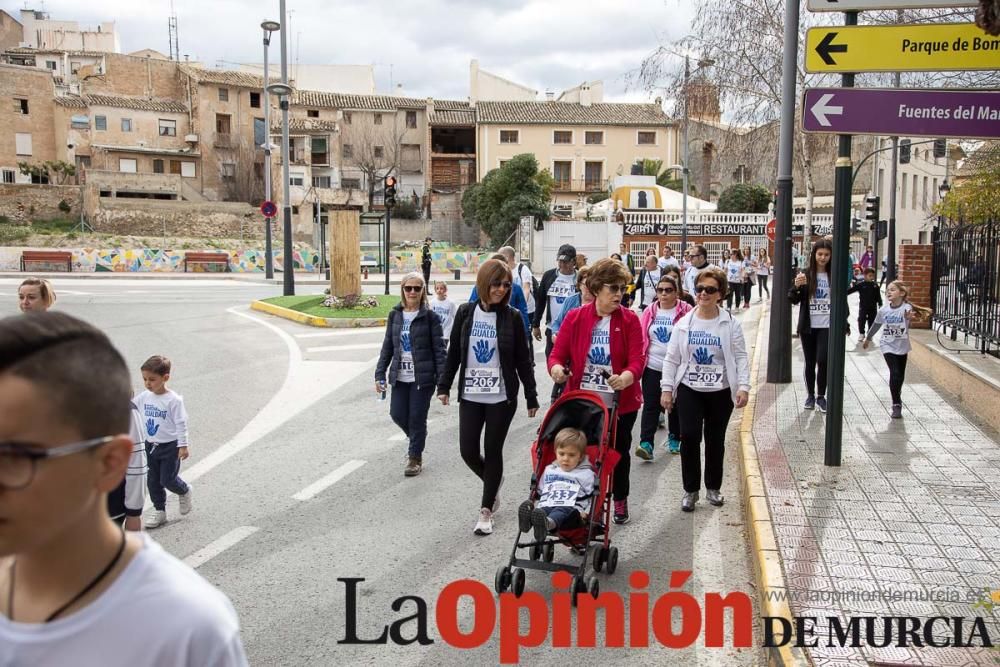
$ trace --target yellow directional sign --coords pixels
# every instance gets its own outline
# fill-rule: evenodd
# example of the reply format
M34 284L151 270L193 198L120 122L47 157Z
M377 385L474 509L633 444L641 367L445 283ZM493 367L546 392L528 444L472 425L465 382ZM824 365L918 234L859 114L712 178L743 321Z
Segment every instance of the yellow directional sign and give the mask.
M1000 38L990 36L972 23L871 26L835 26L809 29L807 36L806 67L808 72L936 71L957 70L985 70L1000 69Z

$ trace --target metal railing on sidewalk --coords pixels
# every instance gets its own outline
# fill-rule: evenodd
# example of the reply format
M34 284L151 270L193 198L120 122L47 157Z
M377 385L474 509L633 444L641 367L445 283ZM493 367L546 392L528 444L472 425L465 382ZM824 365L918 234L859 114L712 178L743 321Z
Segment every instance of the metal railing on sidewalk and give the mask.
M956 341L961 334L965 343L978 349L981 353L1000 357L1000 220L992 220L973 224L941 225L934 233L934 252L931 293L934 313L933 324L941 332Z

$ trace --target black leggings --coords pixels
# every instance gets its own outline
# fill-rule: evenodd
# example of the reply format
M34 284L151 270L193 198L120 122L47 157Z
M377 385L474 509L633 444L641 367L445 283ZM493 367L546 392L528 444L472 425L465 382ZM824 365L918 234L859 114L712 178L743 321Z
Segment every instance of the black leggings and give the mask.
M864 335L874 323L877 314L877 310L871 309L867 310L861 309L859 313L858 324L859 335Z
M768 286L768 280L769 276L765 274L758 274L757 277L758 291L758 295L759 299L763 299L763 293L766 292L769 299L770 298L770 294Z
M889 369L889 384L891 397L893 405L901 405L901 391L904 381L907 362L907 354L897 355L899 354L884 353L884 357Z
M751 280L746 280L742 285L744 305L749 306L752 293L753 284Z
M619 461L616 465L613 475L613 496L615 500L623 500L628 498L630 490L630 474L632 431L639 413L635 411L627 414L617 414L617 426L615 434L615 450L621 454Z
M551 330L547 328L545 332L546 343L545 348L545 354L546 366L554 345ZM565 389L565 383L561 384L553 383L553 385L550 396L552 402L555 402L561 395Z
M732 305L734 298L738 309L742 290L741 285L742 284L736 283L729 286L729 290L726 296L726 305L728 310L732 310Z
M804 332L800 331L800 339L805 361L804 379L809 396L825 396L827 385L827 353L829 334L829 330L824 328Z
M704 481L706 489L721 490L725 449L725 438L729 420L734 408L731 390L727 388L718 391L706 392L696 391L681 383L676 392L674 411L679 412L681 435L681 462L683 487L686 492L698 492L701 487L701 442L704 435L705 453Z
M652 444L659 424L659 416L664 412L660 404L662 372L648 367L644 371L642 378L642 386L643 404L640 423L640 442L648 442ZM680 431L677 410L672 410L668 417L668 432L678 439Z
M485 404L467 400L461 400L459 410L459 442L461 455L466 464L483 482L481 507L492 509L503 473L503 449L506 437L516 409L516 401L506 401L495 404ZM482 436L482 448L480 441Z

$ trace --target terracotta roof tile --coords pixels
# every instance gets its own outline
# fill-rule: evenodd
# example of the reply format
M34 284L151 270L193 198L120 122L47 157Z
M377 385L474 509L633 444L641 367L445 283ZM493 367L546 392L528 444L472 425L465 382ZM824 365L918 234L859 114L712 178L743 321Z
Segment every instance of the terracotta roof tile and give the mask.
M68 108L86 108L86 103L82 98L73 96L66 96L64 97L57 97L53 100L57 105Z
M162 99L152 99L116 96L104 95L85 95L84 99L88 106L102 106L147 111L153 111L177 113L187 113L187 108L184 104L174 100Z
M443 109L439 109L435 102L435 109L429 120L429 124L433 126L474 126L476 123L476 116L474 111L470 109L459 110Z
M290 131L295 132L323 131L337 131L338 127L336 121L311 118L289 118L289 127ZM272 120L271 132L280 132L281 128L280 117Z
M263 85L263 77L252 74L233 70L216 70L199 68L186 65L182 65L180 69L200 83L230 85L238 87L262 89Z
M296 106L306 106L330 108L359 111L381 111L388 112L400 109L422 109L426 107L426 99L380 95L364 95L305 90L297 90L293 95L292 104ZM434 100L435 109L469 109L469 102L446 100Z
M613 103L599 103L586 106L574 103L554 102L495 102L483 101L476 104L477 122L481 124L536 124L638 126L660 126L670 124L671 120L657 104Z

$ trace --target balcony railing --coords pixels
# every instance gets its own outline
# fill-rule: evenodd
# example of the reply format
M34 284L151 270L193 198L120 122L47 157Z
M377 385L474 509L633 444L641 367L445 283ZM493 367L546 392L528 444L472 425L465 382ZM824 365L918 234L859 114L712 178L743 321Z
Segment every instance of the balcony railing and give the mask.
M220 133L216 132L213 144L216 148L233 148L233 136L229 133Z
M609 184L608 180L601 178L585 178L581 179L555 179L554 192L578 192L582 193L589 192L598 192L606 190Z

